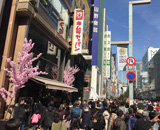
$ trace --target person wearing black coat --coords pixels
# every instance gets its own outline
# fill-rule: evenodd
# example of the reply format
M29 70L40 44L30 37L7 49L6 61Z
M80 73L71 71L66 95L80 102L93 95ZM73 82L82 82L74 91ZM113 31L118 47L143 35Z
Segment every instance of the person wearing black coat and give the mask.
M89 130L90 130L89 125L91 116L91 112L88 105L86 104L85 104L83 109L82 112L82 117L81 115L82 119L82 129Z
M93 123L94 121L94 128L93 126L94 130L103 130L105 127L106 123L105 122L105 118L104 120L103 114L101 110L100 104L97 103L96 106L96 113L93 114L94 119Z
M44 125L44 121L46 113L46 109L40 101L36 100L35 101L33 107L33 111L38 110L39 110L41 117L40 122L39 120L38 126L41 127Z
M20 99L18 106L17 105L14 109L14 113L13 117L16 118L20 119L21 121L21 130L24 130L24 127L26 119L25 106L26 102L25 104L25 99L21 98L23 99Z
M55 111L54 111L52 106L48 106L46 112L45 111L46 115L45 113L44 124L44 130L47 130L49 127L49 130L51 130L52 122L53 124L54 115Z

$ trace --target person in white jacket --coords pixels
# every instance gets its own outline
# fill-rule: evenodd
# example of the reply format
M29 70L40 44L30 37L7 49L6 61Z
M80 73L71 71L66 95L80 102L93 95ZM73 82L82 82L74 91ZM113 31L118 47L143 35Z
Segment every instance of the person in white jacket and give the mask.
M105 126L105 130L108 130L108 124L110 116L109 109L110 108L106 106L108 105L104 106L104 109L103 116L105 120L106 125Z

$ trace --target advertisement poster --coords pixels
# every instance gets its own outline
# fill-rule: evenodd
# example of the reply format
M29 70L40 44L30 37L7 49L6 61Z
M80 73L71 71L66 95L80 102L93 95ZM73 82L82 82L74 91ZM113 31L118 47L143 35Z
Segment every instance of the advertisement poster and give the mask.
M120 71L124 71L124 67L125 67L127 63L126 62L127 57L128 59L128 55L127 51L128 53L127 48L128 48L127 45L118 45L117 47L118 61L118 70Z

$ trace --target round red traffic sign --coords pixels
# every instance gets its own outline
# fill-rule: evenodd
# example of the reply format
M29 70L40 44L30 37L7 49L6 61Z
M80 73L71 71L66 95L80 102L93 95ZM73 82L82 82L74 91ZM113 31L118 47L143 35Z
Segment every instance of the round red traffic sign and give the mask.
M136 63L136 59L133 57L128 57L126 61L128 65L132 66L133 65Z
M126 76L129 81L132 81L136 79L136 74L134 72L130 71L129 71Z

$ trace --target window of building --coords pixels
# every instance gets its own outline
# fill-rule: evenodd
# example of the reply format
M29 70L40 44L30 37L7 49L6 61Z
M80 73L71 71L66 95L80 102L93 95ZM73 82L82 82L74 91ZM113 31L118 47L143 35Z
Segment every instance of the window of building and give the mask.
M52 79L59 80L59 76L58 71L59 73L59 67L61 63L60 64L61 58L61 49L54 45L54 43L50 42L50 40L36 28L32 25L31 25L28 36L28 39L32 39L33 43L35 43L34 48L33 46L32 52L34 53L34 57L35 57L40 53L42 53L41 57L34 62L33 65L34 66L39 66L39 71L44 71L48 73L48 75L42 75L40 76Z

